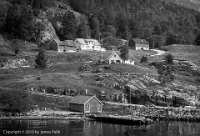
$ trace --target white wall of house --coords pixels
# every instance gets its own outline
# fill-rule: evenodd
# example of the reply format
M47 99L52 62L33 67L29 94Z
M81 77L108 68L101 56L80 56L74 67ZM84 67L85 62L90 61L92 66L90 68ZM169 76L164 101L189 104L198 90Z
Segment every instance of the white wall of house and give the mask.
M97 41L96 43L94 39L84 39L86 40L82 39L76 39L75 42L76 48L81 49L79 50L92 51L107 51L105 49L101 47L101 46Z
M83 44L80 46L80 50L93 50L92 46L87 44Z
M96 51L101 51L101 46L92 46L95 48L92 48Z
M141 44L136 44L136 50L149 50L149 47L145 46L147 45Z
M126 60L125 63L125 64L134 65L134 61L133 61L129 59L130 60Z

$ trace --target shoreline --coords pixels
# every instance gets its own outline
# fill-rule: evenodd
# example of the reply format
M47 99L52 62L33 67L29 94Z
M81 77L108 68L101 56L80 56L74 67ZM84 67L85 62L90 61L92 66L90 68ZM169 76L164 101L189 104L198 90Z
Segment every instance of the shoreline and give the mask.
M83 120L88 118L84 116L77 117L73 116L75 117L71 116L73 117L56 116L12 116L6 117L7 116L3 117L0 117L0 120L64 120L62 119L69 120Z

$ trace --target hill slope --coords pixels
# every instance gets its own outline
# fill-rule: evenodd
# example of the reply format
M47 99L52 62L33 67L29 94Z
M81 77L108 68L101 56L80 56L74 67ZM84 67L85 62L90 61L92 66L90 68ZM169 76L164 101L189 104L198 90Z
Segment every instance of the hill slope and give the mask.
M167 0L165 1L169 1L182 6L189 8L194 9L198 11L200 11L200 1L198 0Z

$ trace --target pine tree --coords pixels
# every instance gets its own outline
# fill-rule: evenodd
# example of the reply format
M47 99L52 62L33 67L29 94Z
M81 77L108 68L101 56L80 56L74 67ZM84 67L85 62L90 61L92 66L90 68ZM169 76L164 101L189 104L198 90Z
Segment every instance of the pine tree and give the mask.
M83 20L82 18L81 23L77 32L77 37L82 38L89 38L91 34L90 35L90 30L88 24L87 26L87 22L84 18Z
M89 19L89 24L91 32L91 37L97 39L99 38L99 24L100 26L98 18L94 16L91 16Z
M200 34L198 34L195 41L195 44L200 46Z
M63 28L62 32L61 32L65 39L73 40L74 39L78 36L76 35L78 30L78 26L76 18L73 12L68 12L70 13L66 13L64 16L63 24L64 28Z
M47 66L47 58L45 54L45 48L42 46L40 49L40 50L35 60L36 65L36 69L37 68L45 69Z

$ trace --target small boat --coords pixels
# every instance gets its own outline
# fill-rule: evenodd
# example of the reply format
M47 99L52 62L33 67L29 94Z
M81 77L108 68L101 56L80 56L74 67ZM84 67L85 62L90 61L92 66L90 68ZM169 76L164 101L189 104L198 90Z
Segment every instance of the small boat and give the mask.
M131 115L126 116L122 116L116 115L118 116L110 115L105 115L97 114L99 115L93 114L89 115L87 117L96 121L115 124L132 125L130 126L135 125L147 125L153 123L153 120L149 119L149 118L134 116L129 116Z

